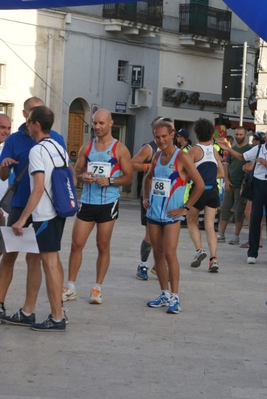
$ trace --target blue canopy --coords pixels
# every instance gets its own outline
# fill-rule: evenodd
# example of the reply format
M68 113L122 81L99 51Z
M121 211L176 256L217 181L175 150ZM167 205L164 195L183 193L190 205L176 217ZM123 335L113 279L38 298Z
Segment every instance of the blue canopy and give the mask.
M267 0L223 0L239 18L245 22L257 35L267 42L267 30L266 26L267 8Z
M65 7L78 6L93 5L106 4L126 2L132 2L143 1L141 0L84 0L0 0L0 9L27 9L50 8L56 8Z

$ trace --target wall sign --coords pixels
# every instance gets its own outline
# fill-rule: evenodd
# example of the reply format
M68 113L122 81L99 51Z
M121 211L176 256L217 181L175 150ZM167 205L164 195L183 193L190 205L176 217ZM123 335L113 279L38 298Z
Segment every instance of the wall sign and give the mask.
M226 106L226 101L222 101L220 95L208 93L204 93L195 91L188 91L176 89L167 88L163 88L163 96L162 105L171 107L188 109L201 110L216 112L216 111L225 112Z

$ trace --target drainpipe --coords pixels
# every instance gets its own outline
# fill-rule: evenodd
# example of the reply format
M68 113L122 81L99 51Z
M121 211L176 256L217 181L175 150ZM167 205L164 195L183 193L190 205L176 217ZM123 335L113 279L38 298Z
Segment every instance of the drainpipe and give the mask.
M47 75L46 84L47 82L46 89L46 94L45 103L47 107L50 107L50 101L51 91L50 86L51 88L52 67L52 61L53 43L53 38L52 34L49 34L48 37L48 51L47 70Z

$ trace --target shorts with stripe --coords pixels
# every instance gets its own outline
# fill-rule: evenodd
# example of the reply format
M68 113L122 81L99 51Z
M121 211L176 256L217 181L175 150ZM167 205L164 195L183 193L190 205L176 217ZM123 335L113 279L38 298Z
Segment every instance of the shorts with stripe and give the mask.
M58 216L50 220L37 222L33 222L33 227L35 231L37 243L39 248L39 252L58 252L61 248L61 241L65 224L66 219Z
M100 205L88 204L82 203L81 207L78 212L77 214L77 218L86 222L90 222L103 223L118 219L119 213L119 201L118 199L113 202L109 204Z

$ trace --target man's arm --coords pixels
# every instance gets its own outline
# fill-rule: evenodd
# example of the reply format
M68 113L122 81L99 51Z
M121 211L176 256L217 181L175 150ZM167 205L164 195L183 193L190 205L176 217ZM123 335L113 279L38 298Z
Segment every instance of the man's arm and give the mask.
M117 155L118 161L120 164L122 175L118 177L115 177L114 184L116 186L124 186L132 183L133 179L133 168L132 166L130 153L126 146L121 143L119 143L117 149Z
M81 147L79 151L78 156L75 167L75 172L77 180L82 183L91 184L96 181L96 177L91 177L87 171L85 170L86 166L86 151L87 151L90 144L90 142L87 142Z
M150 206L149 200L150 196L150 190L152 182L153 173L153 169L151 166L148 172L145 176L143 180L143 188L142 186L143 192L143 205L145 209L148 209ZM158 153L156 153L153 157L151 165L154 165L155 159L158 155Z
M9 158L4 158L1 164L0 171L0 179L4 181L8 179L10 174L10 168L9 166L18 164L20 162L13 160L15 159Z
M34 185L33 189L31 193L25 208L22 213L19 219L16 223L12 225L13 232L17 235L23 235L22 228L25 224L28 218L36 207L39 202L42 195L44 191L44 181L45 177L43 172L38 172L33 175Z
M143 171L144 172L148 171L150 164L146 164L145 162L149 160L151 157L151 147L147 144L143 146L136 155L132 158L131 163L132 161L133 170L139 172Z
M244 161L244 159L243 154L240 153L232 149L232 148L229 143L228 144L227 140L224 141L218 141L219 146L225 150L227 150L229 154L230 154L240 161Z

